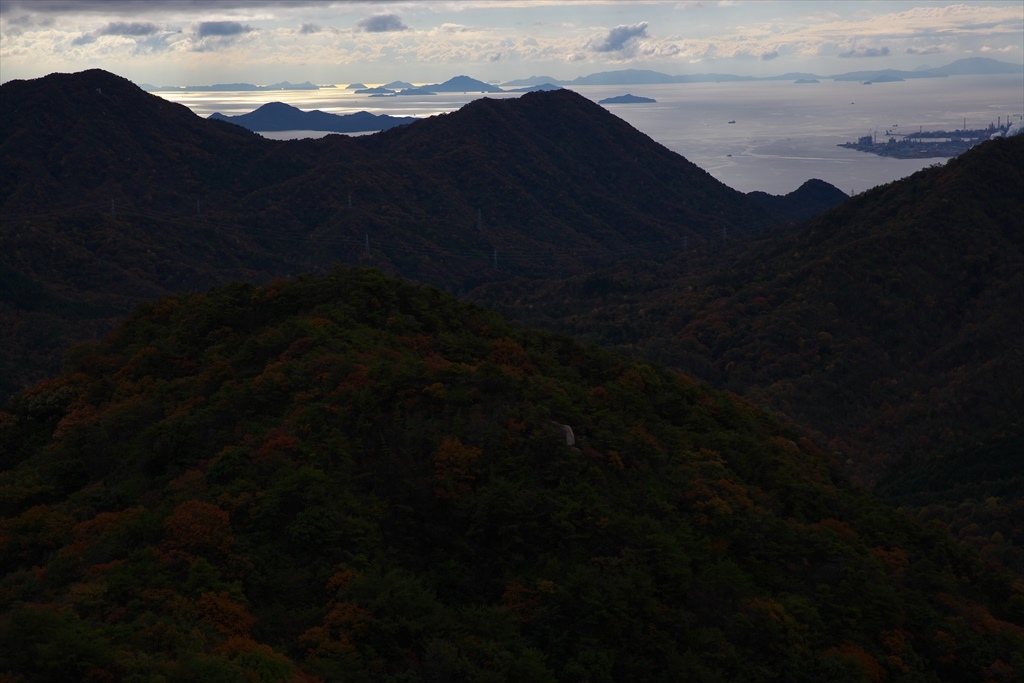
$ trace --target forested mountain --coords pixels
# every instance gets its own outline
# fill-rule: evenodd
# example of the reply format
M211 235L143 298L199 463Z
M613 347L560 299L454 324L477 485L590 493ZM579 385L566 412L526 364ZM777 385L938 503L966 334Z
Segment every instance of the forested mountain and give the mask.
M512 328L493 313L454 300L433 288L400 283L367 268L259 285L240 283L142 305L104 342L74 351L65 372L18 395L0 415L0 565L0 674L25 682L58 680L635 681L1011 681L1024 670L1024 583L949 541L942 525L917 526L849 483L837 465L809 439L732 394L706 389L687 377L577 344L566 337Z
M1024 304L1024 136L992 140L945 164L863 193L815 219L801 230L733 245L713 253L681 255L660 264L628 263L583 277L541 285L531 282L481 290L476 295L507 315L662 362L748 396L829 434L843 434L841 447L882 459L895 454L923 453L991 436L1022 421L1024 377L1020 354Z
M802 230L679 257L661 264L628 264L565 281L506 283L502 288L482 288L473 296L514 319L563 332L676 368L736 392L819 431L856 477L879 484L879 493L924 520L937 519L992 559L1024 571L1024 476L1020 465L1024 446L1024 364L1020 355L1024 328L1024 223L1024 136L990 141L951 161L857 196L814 220Z
M11 352L4 357L2 395L57 369L56 358L69 341L94 335L141 301L167 293L199 291L232 278L263 282L274 276L325 271L337 263L368 263L389 272L457 289L513 273L558 276L581 272L625 254L663 256L687 241L696 245L727 231L736 235L769 228L782 220L585 98L568 91L528 93L518 98L474 101L461 110L374 135L355 138L334 135L320 140L272 141L223 122L204 120L111 74L95 70L0 85L0 210L4 217L0 238L2 345Z

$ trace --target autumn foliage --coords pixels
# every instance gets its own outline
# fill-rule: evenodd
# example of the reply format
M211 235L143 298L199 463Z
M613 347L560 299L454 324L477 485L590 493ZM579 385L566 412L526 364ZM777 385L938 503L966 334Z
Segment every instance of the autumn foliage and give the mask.
M1024 668L1024 581L1012 570L978 557L935 520L912 521L851 482L814 434L781 422L752 404L651 364L639 364L554 334L513 328L492 312L358 268L274 283L272 289L237 284L138 308L117 333L70 360L67 374L16 397L2 411L0 488L0 674L12 680L495 681L665 680L822 681L1009 681ZM994 520L1006 506L995 497L983 505Z

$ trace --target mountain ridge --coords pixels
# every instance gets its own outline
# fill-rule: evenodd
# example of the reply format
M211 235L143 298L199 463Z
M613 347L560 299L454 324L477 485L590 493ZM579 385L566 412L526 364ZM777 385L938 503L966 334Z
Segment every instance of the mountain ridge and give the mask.
M4 307L6 343L36 358L64 345L51 313L28 313L22 306L38 290L66 304L46 310L68 312L78 304L126 310L143 298L207 287L230 277L265 281L279 275L322 271L336 263L374 263L386 271L455 288L517 272L572 273L629 254L664 254L666 244L678 246L684 236L695 244L715 238L725 228L737 234L767 229L784 221L580 95L566 90L525 94L515 99L479 99L460 110L366 137L271 141L233 124L198 118L186 108L142 91L124 78L96 70L2 84L0 152L4 159L0 198L8 229L1 235L8 269L19 273L18 290ZM72 327L92 336L96 321L77 320ZM8 358L10 379L28 369Z

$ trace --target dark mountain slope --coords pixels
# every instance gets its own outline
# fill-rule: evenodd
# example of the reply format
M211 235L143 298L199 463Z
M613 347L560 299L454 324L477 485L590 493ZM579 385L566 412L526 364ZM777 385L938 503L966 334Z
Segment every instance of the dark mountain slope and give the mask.
M369 262L389 272L458 289L511 274L556 275L581 272L630 252L664 256L687 234L695 244L727 228L733 233L766 228L778 221L762 208L582 97L568 92L535 93L502 101L482 100L456 112L378 135L278 142L221 122L203 120L111 74L94 70L2 84L0 103L0 208L5 218L0 240L2 266L15 275L0 304L7 368L0 395L40 375L40 367L24 358L50 358L49 373L67 340L102 329L105 324L81 312L128 308L145 298L208 287L229 279L264 281L276 275L326 271L332 264Z
M320 165L290 183L268 188L248 198L267 226L315 242L325 240L329 252L333 237L356 235L361 248L364 236L381 243L384 256L403 273L431 282L451 281L452 273L469 273L472 280L499 278L505 272L567 274L629 254L659 257L679 247L685 234L696 243L720 234L724 226L738 233L763 230L781 221L743 196L580 95L568 91L528 94L516 99L474 101L456 112L356 140L364 153L363 160ZM493 272L495 250L500 272Z
M678 154L662 146L594 103L569 90L525 94L513 100L479 99L453 114L435 117L416 127L391 131L365 143L403 155L423 155L424 145L436 140L431 169L468 187L467 196L498 195L491 202L505 221L527 220L520 215L546 209L574 228L579 237L596 241L677 239L683 233L701 237L717 236L723 224L741 232L764 230L772 220L736 192ZM530 203L516 213L515 204ZM497 194L488 184L499 183Z
M986 567L937 528L912 524L853 486L812 443L736 396L705 389L685 377L577 345L567 338L514 329L494 315L425 287L406 285L363 269L267 285L231 284L206 293L145 303L105 342L72 353L66 373L20 394L0 412L0 639L0 670L19 680L357 680L660 681L682 675L704 681L936 681L1011 680L1024 670L1024 598L1019 577Z
M212 195L225 198L224 190L235 186L241 179L252 178L251 170L274 144L236 126L202 121L187 108L144 92L127 80L99 69L73 74L56 74L30 81L11 81L3 84L3 115L0 119L0 155L4 177L0 187L0 206L7 212L60 208L87 204L110 208L111 199L159 210L183 210Z
M479 299L497 304L508 314L653 357L760 400L838 439L836 449L853 450L862 473L878 474L876 466L897 456L924 455L993 434L1021 420L1024 403L1020 340L1024 331L1024 264L1021 217L1024 213L1024 137L988 142L945 164L857 196L809 223L806 230L756 245L738 244L739 251L715 253L705 269L699 259L677 259L660 266L627 267L530 294L530 288L481 291ZM572 300L571 312L560 304Z

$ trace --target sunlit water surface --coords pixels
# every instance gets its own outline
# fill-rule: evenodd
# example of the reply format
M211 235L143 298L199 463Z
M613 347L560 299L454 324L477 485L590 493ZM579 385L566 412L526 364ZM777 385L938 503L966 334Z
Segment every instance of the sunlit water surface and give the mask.
M726 184L740 191L762 190L775 194L788 193L810 178L820 178L851 194L895 180L945 159L893 159L842 148L836 145L876 131L881 137L886 131L953 130L964 125L977 129L1010 116L1019 121L1024 110L1024 80L1018 74L909 80L903 82L866 84L823 80L815 84L798 84L787 81L572 87L577 92L593 101L627 93L656 99L658 103L607 105L607 109L657 141L695 163ZM237 92L158 92L161 97L186 105L202 118L216 112L231 115L247 113L270 101L281 101L305 110L317 109L339 115L359 111L398 116L426 117L454 110L483 94L443 93L431 96L368 97L340 87L311 91ZM312 130L264 134L277 139L326 135ZM496 98L519 97L519 92L488 95Z

